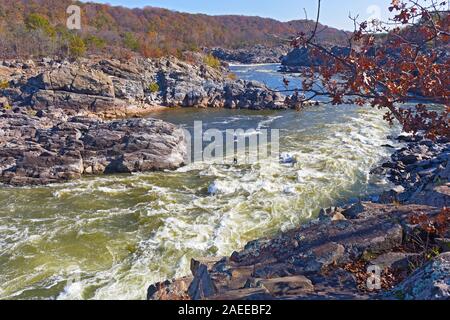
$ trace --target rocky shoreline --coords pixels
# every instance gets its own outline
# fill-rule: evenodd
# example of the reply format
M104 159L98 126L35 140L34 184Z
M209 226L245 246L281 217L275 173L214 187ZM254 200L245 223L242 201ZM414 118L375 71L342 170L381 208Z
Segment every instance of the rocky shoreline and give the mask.
M32 115L19 108L0 113L0 183L17 186L42 185L81 178L82 175L94 175L114 173L126 173L170 169L175 169L184 164L187 151L183 129L160 120L148 119L136 119L104 121L99 118L64 114L60 109L47 109Z
M161 108L182 107L261 109L282 109L297 107L295 103L255 81L234 80L226 70L205 65L201 55L191 57L196 63L187 63L174 58L164 58L156 60L142 59L127 62L92 58L73 62L45 58L39 61L0 61L0 183L15 186L43 185L77 179L84 175L91 175L175 169L183 165L187 149L182 128L162 121L149 118L135 118ZM391 190L371 199L339 208L325 208L317 219L292 231L270 238L253 241L242 250L226 258L192 260L192 276L151 285L148 291L148 299L432 299L450 299L449 209L450 187L450 143L448 139L432 141L418 137L401 137L406 146L395 152L390 161L372 170L373 174L386 175L396 186ZM366 290L367 268L373 265L382 268L381 290Z
M171 124L146 118L152 111L177 107L264 109L287 109L284 97L255 81L233 80L225 67L214 68L203 63L204 56L195 54L189 58L194 62L189 63L170 57L153 60L138 58L126 62L96 58L73 61L45 58L38 61L0 61L0 183L15 186L40 185L77 179L84 175L90 175L172 169L183 166L187 150L183 130Z
M191 263L192 275L151 285L148 289L148 300L178 299L245 300L280 299L298 299L302 300L321 299L387 299L391 300L416 299L450 299L450 211L447 207L450 203L450 144L448 138L435 142L418 137L400 136L400 140L406 143L404 148L394 152L390 161L373 170L373 174L385 175L396 184L395 188L368 201L360 201L343 207L322 209L318 218L305 225L274 237L256 240L247 244L243 250L233 253L230 257L194 259ZM380 277L374 279L372 273L378 270Z
M302 71L306 67L323 66L325 62L323 58L318 55L312 54L310 49L306 47L299 47L291 50L281 58L281 67L279 71L289 73L297 73ZM338 57L347 57L350 53L350 48L346 46L328 46L327 48L332 55ZM437 63L445 64L445 62L449 55L448 51L444 48L440 48L437 60ZM387 54L401 60L401 50L399 49L394 50L390 49ZM376 49L373 49L366 53L370 57L375 57L376 53Z
M306 67L319 66L324 64L324 61L319 57L313 56L308 48L301 47L299 48L295 48L287 54L281 59L281 67L279 71L289 73L297 73L302 71L302 69ZM336 56L345 56L349 53L349 49L344 47L335 46L328 49L332 54Z
M0 88L1 106L26 106L36 110L44 110L49 107L56 107L71 111L94 113L105 118L119 118L146 112L162 107L200 107L254 109L285 109L284 98L281 94L272 91L263 84L255 81L236 80L224 67L211 67L206 64L202 54L193 54L189 57L190 63L171 57L156 59L136 58L130 61L108 60L100 58L83 59L73 62L67 60L43 59L39 61L0 61L0 78L3 82Z
M266 109L279 110L301 108L300 102L270 90L267 86L256 81L235 80L226 68L207 66L204 55L193 53L183 61L170 57L155 59L136 58L128 61L110 60L95 57L74 61L46 58L36 61L9 60L0 62L0 183L19 186L46 184L76 179L84 175L173 169L183 165L186 143L182 142L180 129L170 124L151 120L119 120L131 118L146 118L154 111L176 107L220 108L262 110ZM126 129L127 125L135 126L135 132ZM171 155L166 160L156 154ZM116 145L105 142L113 140ZM146 140L137 138L141 134ZM97 136L92 140L94 131Z
M268 47L259 45L244 49L234 49L215 48L209 49L206 51L222 61L229 63L250 64L263 64L280 63L283 57L288 54L291 49L288 45L283 45L272 47Z

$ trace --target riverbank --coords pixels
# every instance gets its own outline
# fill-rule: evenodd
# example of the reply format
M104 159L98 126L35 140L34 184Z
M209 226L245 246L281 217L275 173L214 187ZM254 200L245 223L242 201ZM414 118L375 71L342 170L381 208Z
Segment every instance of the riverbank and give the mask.
M0 62L0 122L1 126L0 183L17 186L35 185L62 182L79 178L83 175L95 175L107 173L127 173L178 168L184 164L187 151L182 131L171 124L152 121L134 121L136 132L126 128L133 121L120 119L148 117L152 113L174 107L262 109L285 109L283 97L259 82L232 79L228 71L220 67L214 68L207 65L202 54L193 54L191 64L172 57L151 60L139 58L125 62L117 60L108 60L95 57L73 61L46 58L36 61L9 60Z
M44 185L78 179L83 175L94 175L118 173L127 173L178 168L185 163L187 151L184 133L180 127L158 120L150 119L134 119L110 121L104 121L96 117L69 115L58 109L52 107L31 115L29 111L18 108L0 112L0 183L17 186Z
M202 54L193 54L187 58L190 62L182 61L173 57L167 57L159 59L149 59L137 58L127 61L109 60L96 57L74 61L51 59L44 59L37 61L0 61L0 68L2 105L17 106L28 106L35 110L41 110L51 106L74 112L89 111L107 118L118 118L134 113L140 108L145 110L151 107L200 107L252 109L285 109L283 96L270 90L267 86L256 81L237 80L226 68L219 66L210 66Z
M385 137L398 134L397 128L390 128L378 110L347 105L336 108L324 105L312 108L306 108L301 112L287 111L214 108L167 108L150 116L191 130L194 121L202 120L205 129L280 129L281 151L295 155L300 161L294 165L284 165L275 161L233 166L204 162L192 164L173 171L152 171L144 173L103 175L86 174L83 178L44 186L13 188L0 188L0 242L2 246L0 261L0 297L10 299L145 299L147 285L165 279L178 278L189 273L189 262L192 257L213 256L228 256L251 240L293 229L318 216L320 208L339 204L362 194L370 196L389 188L383 178L368 173L377 163L384 162L398 144ZM231 67L237 77L248 81L257 80L274 89L283 85L282 77L277 71L277 66ZM80 117L74 110L57 108L44 113L22 105L12 105L8 113L20 115L24 112L29 112L28 118L59 116L59 112L68 113L70 117ZM214 182L221 188L217 196L211 197L206 190ZM94 118L102 128L108 128L109 121ZM58 135L66 133L70 142L71 132L58 130ZM103 131L95 136L100 140L104 134L113 132ZM292 86L296 84L295 78L290 78ZM140 148L147 145L139 143Z
M151 60L139 58L125 62L117 60L107 60L95 57L73 61L45 58L38 61L23 61L9 60L0 62L0 74L2 85L0 89L0 117L3 130L0 145L5 146L0 159L0 183L19 186L54 183L77 179L84 175L131 172L177 168L183 165L182 156L185 143L166 146L165 154L174 153L169 163L153 155L150 162L145 155L153 154L148 149L156 144L134 146L133 156L118 147L112 156L109 147L99 145L94 148L85 142L85 137L90 135L91 127L79 123L102 124L102 130L95 131L104 140L108 140L115 134L111 128L122 119L150 117L152 113L177 107L218 108L249 110L273 110L300 109L316 102L300 103L294 99L286 98L263 83L252 79L242 80L233 78L230 70L220 67L214 68L207 65L202 54L193 54L191 64L172 57ZM57 133L59 144L40 139L40 135L48 135L50 131ZM40 157L45 158L46 163L53 168L50 173L35 162ZM130 132L115 142L122 144L130 138ZM72 130L58 130L59 123L64 123ZM98 158L92 151L110 155ZM69 139L72 147L66 148L63 142ZM159 141L157 137L149 136L147 138ZM167 123L165 127L177 131ZM117 120L108 125L107 121Z
M373 171L386 175L397 184L391 191L385 192L372 201L362 201L342 207L323 209L318 218L300 227L271 238L265 238L249 242L242 251L235 252L229 257L192 259L191 264L192 276L158 283L150 286L148 290L148 299L209 299L232 300L288 299L450 299L450 212L446 208L450 203L450 144L446 138L437 143L420 138L399 137L403 141L409 141L407 145L393 154L392 159Z

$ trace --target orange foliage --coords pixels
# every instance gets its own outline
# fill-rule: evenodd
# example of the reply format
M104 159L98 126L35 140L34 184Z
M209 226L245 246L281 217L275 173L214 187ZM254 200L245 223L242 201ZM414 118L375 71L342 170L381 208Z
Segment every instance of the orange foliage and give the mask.
M320 58L322 62L320 67L305 68L303 75L303 91L308 91L315 96L329 96L331 104L368 104L374 107L386 109L385 119L392 123L395 119L402 125L404 130L415 134L420 131L430 138L434 139L440 136L450 137L450 59L448 54L449 46L450 15L446 9L447 1L430 0L427 6L423 6L412 0L394 1L388 9L394 13L394 18L387 23L379 22L373 27L367 22L357 23L355 18L355 31L347 40L348 51L344 54L336 54L326 47L317 42L315 32L308 34L301 32L292 40L292 47L309 47L311 56ZM444 108L439 112L428 108L427 103L441 104ZM383 41L379 41L378 32L383 32L387 35ZM397 26L392 29L392 23Z

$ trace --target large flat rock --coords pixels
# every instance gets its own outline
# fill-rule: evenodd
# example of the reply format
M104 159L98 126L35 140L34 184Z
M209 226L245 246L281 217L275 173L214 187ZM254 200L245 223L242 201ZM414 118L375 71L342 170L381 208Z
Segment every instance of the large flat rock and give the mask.
M83 175L94 174L127 173L171 169L175 169L184 164L187 151L183 130L179 127L160 120L150 119L135 119L108 121L103 121L95 118L62 116L55 120L45 116L31 116L25 113L4 112L0 114L0 127L2 131L0 138L0 182L5 184L21 186L28 185L38 185L66 181L79 178Z

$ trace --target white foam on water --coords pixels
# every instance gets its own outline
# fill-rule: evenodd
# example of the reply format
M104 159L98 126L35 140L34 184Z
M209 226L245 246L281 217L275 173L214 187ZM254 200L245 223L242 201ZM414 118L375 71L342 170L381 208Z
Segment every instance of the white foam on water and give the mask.
M0 213L0 258L7 262L0 264L0 298L10 297L21 298L26 297L64 299L144 299L148 285L161 280L189 274L189 262L191 257L228 255L241 248L250 240L292 228L317 215L320 208L332 205L338 200L361 195L369 185L369 170L384 157L388 156L388 150L379 147L387 142L386 136L393 133L377 110L367 109L363 112L357 111L343 121L290 130L284 128L281 137L282 151L297 155L296 163L286 166L270 159L265 159L251 165L235 166L207 163L194 163L173 172L100 177L43 188L6 191L0 189L0 204L9 210ZM74 263L79 266L81 279L67 283L71 276L65 269ZM218 191L214 197L208 194L208 186L214 183ZM276 121L278 116L262 121Z
M271 116L273 117L268 117L268 119L261 121L258 123L257 130L259 130L263 128L269 127L269 125L278 119L280 119L284 117L282 116Z

